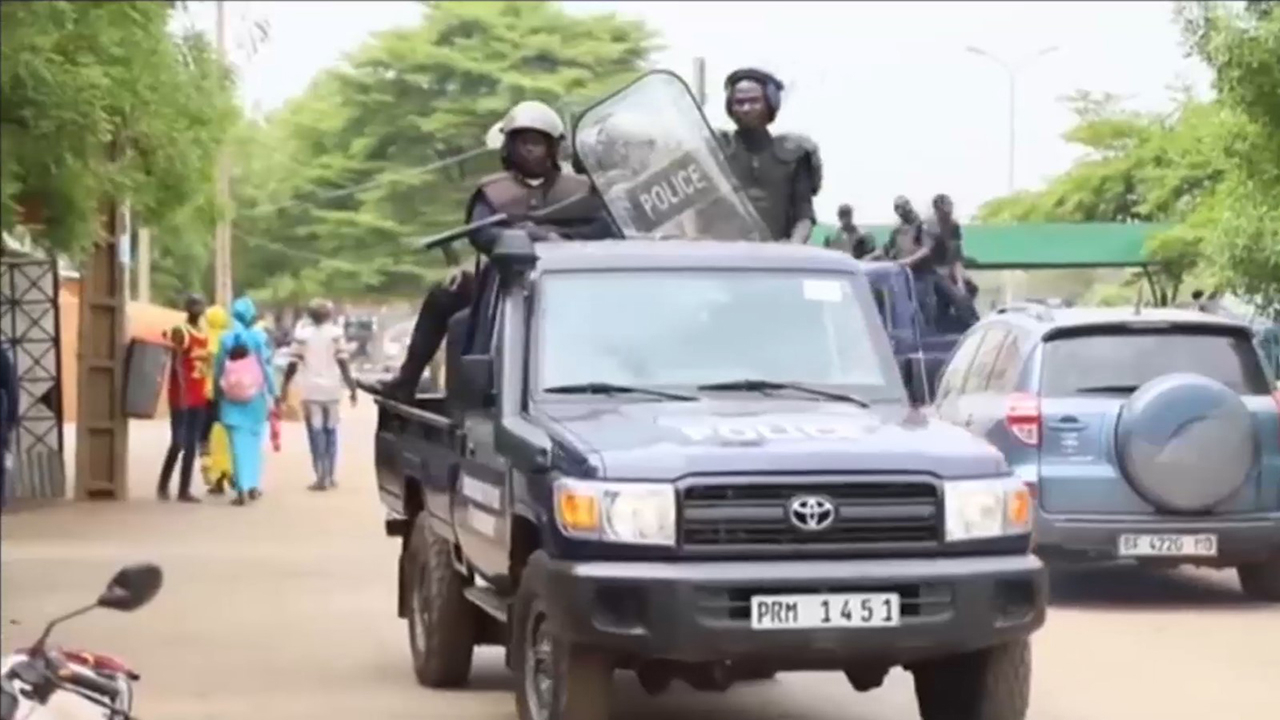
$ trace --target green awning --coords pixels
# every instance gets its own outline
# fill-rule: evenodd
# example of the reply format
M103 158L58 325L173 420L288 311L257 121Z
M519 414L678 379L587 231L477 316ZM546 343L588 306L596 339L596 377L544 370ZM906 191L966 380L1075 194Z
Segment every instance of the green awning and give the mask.
M1048 223L1044 224L970 225L964 227L965 253L975 261L975 267L986 269L1084 268L1105 267L1133 267L1147 264L1144 245L1153 234L1169 229L1170 225L1140 223ZM835 225L817 224L809 242L823 245L836 229ZM874 236L878 245L884 245L892 226L878 225L861 228Z

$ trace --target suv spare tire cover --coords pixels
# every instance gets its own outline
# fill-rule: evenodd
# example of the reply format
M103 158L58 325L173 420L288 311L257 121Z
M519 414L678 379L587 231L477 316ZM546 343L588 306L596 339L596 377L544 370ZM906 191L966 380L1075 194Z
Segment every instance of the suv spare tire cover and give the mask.
M1195 512L1207 510L1230 497L1244 485L1257 462L1258 443L1250 412L1235 391L1216 381L1198 374L1174 373L1151 380L1136 391L1121 409L1117 429L1117 451L1122 473L1137 493L1157 508L1170 512Z

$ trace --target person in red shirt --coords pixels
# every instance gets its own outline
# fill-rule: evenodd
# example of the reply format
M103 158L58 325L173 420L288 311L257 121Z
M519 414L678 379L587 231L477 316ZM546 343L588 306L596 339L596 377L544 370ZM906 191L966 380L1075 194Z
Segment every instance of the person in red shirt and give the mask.
M169 500L169 486L175 465L181 456L181 465L177 501L195 503L200 501L191 492L191 482L208 411L205 377L208 371L209 340L202 322L206 305L202 297L192 294L183 303L187 316L183 324L175 327L168 334L173 350L168 382L168 395L171 430L171 440L161 470L157 491L158 499Z

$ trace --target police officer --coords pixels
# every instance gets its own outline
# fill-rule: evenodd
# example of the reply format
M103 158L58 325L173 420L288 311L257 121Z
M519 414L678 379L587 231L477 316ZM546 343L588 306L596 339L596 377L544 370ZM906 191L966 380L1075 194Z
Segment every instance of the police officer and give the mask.
M561 239L602 239L616 234L586 178L562 172L558 152L565 137L565 123L553 109L541 102L527 101L515 105L502 120L501 163L504 171L482 179L468 201L466 223L472 224L500 214L507 214L509 221L472 231L468 237L476 251L484 256L493 251L503 227L522 227L536 240ZM422 302L402 367L386 389L395 396L412 397L423 372L444 339L450 318L471 306L479 283L474 272L458 269L442 284L433 285ZM542 213L535 223L527 219L532 212Z
M836 233L830 240L827 246L832 249L836 249L851 255L856 259L874 259L870 257L876 252L876 244L873 236L860 230L853 221L853 209L848 203L839 205L837 211L838 227Z
M807 137L794 134L772 135L768 129L780 109L783 83L769 72L746 67L730 73L725 81L726 111L736 126L736 131L721 134L729 166L774 239L800 243L808 242L815 218L813 199L821 186L821 164L816 144Z
M954 218L952 198L945 194L937 194L932 201L933 215L924 223L922 233L927 243L936 248L935 278L933 282L940 313L950 311L965 329L979 320L973 297L976 293L976 286L969 278L964 266L963 241L960 225Z

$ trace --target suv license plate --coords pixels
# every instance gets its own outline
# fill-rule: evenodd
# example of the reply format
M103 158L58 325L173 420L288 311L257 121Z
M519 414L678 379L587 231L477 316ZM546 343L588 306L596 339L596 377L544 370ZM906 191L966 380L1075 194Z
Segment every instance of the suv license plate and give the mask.
M1214 534L1121 534L1118 539L1118 554L1122 557L1216 557L1218 553L1218 536Z
M838 594L758 595L751 597L751 626L753 630L774 630L867 627L897 627L900 623L900 595L896 593L842 593Z

